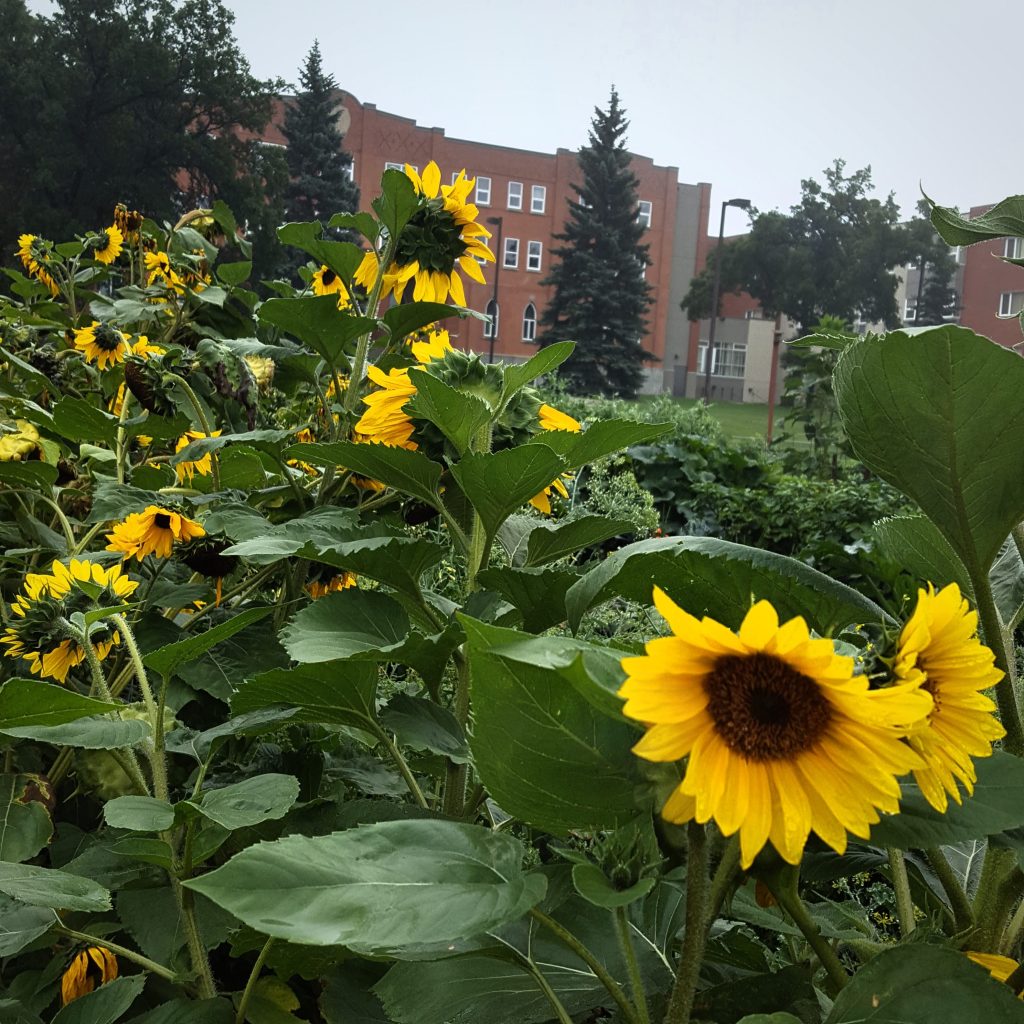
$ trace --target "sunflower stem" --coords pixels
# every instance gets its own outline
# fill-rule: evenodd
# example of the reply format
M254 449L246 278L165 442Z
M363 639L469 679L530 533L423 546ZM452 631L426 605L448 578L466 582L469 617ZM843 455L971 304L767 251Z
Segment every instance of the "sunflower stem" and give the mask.
M192 406L204 435L208 438L212 436L210 424L199 400L195 393L184 377L178 374L168 373L167 377L181 387ZM214 492L218 492L220 488L219 459L216 451L210 451L212 484Z
M385 729L380 729L377 733L381 741L387 749L399 770L417 804L426 810L429 805L405 758L394 741Z
M183 924L193 970L198 976L198 993L201 998L215 998L217 993L207 952L202 940L196 919L192 894L181 885L181 881L174 872L169 872L172 887L180 913L180 919Z
M117 481L119 485L124 485L126 481L127 444L125 424L132 397L132 393L125 382L121 384L124 390L117 428L115 449L116 457L116 467Z
M626 907L621 906L616 908L614 914L618 939L627 967L632 995L640 1024L650 1024L650 1016L647 999L631 934L631 925Z
M534 978L555 1014L555 1017L560 1024L574 1024L572 1018L543 973L533 959L514 950L514 955L518 964Z
M895 898L901 937L906 937L913 931L916 926L913 904L906 865L902 852L895 848L889 847L887 852Z
M179 983L179 978L174 971L130 949L108 939L95 936L66 927L62 923L58 923L55 930L61 935L93 946L105 948L112 953L138 965L151 972L173 983Z
M708 928L716 920L740 870L740 846L738 834L732 836L727 843L712 878L707 919Z
M1012 903L1005 907L1004 884L1010 876L1017 859L1015 851L990 844L987 850L973 905L973 912L976 928L971 937L972 947L982 952L990 952L996 950L1003 934L1005 921Z
M466 765L447 761L443 808L444 813L452 817L461 818L464 813L467 775ZM470 697L470 673L468 657L459 647L453 655L457 670L454 714L460 726L465 728L468 721Z
M825 939L796 890L783 885L772 890L779 905L786 911L802 933L828 975L836 992L845 987L849 979L847 974L830 943Z
M90 529L68 554L72 557L75 557L85 550L85 549L95 536L105 528L104 522L99 522L91 527Z
M244 1024L249 1001L253 993L263 966L275 941L275 937L270 937L263 946L254 964L239 1002L235 1019L235 1024Z
M708 841L705 827L691 820L687 826L688 850L684 933L675 980L664 1024L689 1024L702 961L709 923L707 914L708 892Z
M924 851L927 860L947 896L953 913L954 925L957 932L965 932L974 927L974 914L965 891L957 878L945 856L939 848L929 848Z
M541 910L534 908L529 911L530 916L549 931L564 945L571 950L590 968L620 1009L628 1024L640 1024L635 1007L630 1002L623 989L589 948L557 921Z

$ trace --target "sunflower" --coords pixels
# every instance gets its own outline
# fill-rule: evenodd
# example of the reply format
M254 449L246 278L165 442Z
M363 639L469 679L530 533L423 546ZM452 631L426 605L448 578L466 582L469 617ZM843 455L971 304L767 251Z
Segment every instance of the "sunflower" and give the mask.
M107 536L108 544L105 550L120 552L125 560L134 556L140 562L147 555L152 553L162 558L170 557L174 543L183 543L205 535L205 530L196 522L177 512L157 506L148 506L143 512L129 514L123 521L116 524Z
M45 267L49 244L39 237L29 233L25 233L19 236L17 253L29 275L34 277L46 286L54 297L59 294L59 289L54 279Z
M967 957L988 971L991 977L1001 982L1006 982L1020 965L1017 961L1009 957L997 954L983 953L971 951L964 951ZM1018 994L1018 998L1024 999L1024 992Z
M655 587L654 603L675 634L648 642L645 655L622 659L627 678L619 692L626 700L623 713L646 724L647 732L632 750L649 761L670 762L689 756L684 777L660 812L669 822L706 821L713 817L726 836L739 831L742 867L747 868L769 839L786 862L797 864L811 829L839 853L845 852L848 832L867 838L880 810L897 813L900 790L896 777L923 764L901 738L931 711L931 698L914 682L871 691L866 676L855 677L853 659L836 654L830 639L811 639L806 622L798 616L781 625L771 603L759 600L747 613L737 635L713 619L696 620Z
M318 271L313 273L311 280L311 286L315 295L320 296L334 294L338 295L338 309L345 309L351 305L350 295L341 277L334 270L323 264Z
M330 593L339 591L356 586L357 576L353 573L343 571L339 573L332 569L333 575L320 579L314 579L307 583L305 589L312 599L316 600Z
M16 430L0 432L0 462L24 461L29 460L41 460L43 456L38 429L32 424L24 420L15 420Z
M147 285L151 287L159 284L168 290L180 294L184 292L184 281L171 266L168 254L162 251L144 253L144 259L145 267L148 272Z
M996 705L981 692L997 684L1004 674L994 666L994 655L976 636L978 618L953 582L937 593L932 586L919 590L916 609L902 630L893 667L896 679L915 682L933 697L933 710L922 725L908 736L908 741L925 763L914 771L914 778L928 802L942 814L947 810L949 796L960 804L959 780L971 794L977 776L971 758L990 756L993 743L1006 733L993 714Z
M269 390L273 383L276 369L276 365L272 358L252 354L248 354L243 357L253 376L261 393Z
M140 211L129 210L124 203L117 203L114 210L113 220L115 225L121 233L124 240L130 244L136 244L139 240L139 234L144 219Z
M114 954L105 948L92 946L79 953L74 959L62 977L61 985L62 1005L66 1006L76 999L93 992L97 987L118 978L118 963Z
M463 169L452 185L441 185L441 174L437 164L432 160L424 170L422 177L408 164L404 169L420 199L420 204L398 239L393 260L383 274L382 299L392 292L400 302L409 282L413 280L413 297L415 301L445 302L449 296L462 307L466 305L465 291L458 269L481 284L486 283L481 268L474 257L493 263L494 256L483 240L490 237L490 233L476 221L479 210L466 200L475 186L475 179L467 179ZM377 255L373 251L367 253L355 274L355 281L370 290L375 282L379 266Z
M572 417L549 405L543 404L538 411L540 425L543 430L552 431L564 431L576 433L581 432L581 424ZM568 499L569 493L562 478L557 478L541 492L530 499L530 504L544 514L550 515L552 511L551 500L552 493L557 493L562 499ZM572 480L571 474L562 474L567 479Z
M206 476L212 474L212 452L206 452L196 460L180 462L174 466L178 482L182 484L186 479L191 483L195 475ZM211 437L219 437L223 431L217 430L208 435L201 431L193 431L189 430L176 441L175 453L181 452L194 441Z
M91 326L74 330L75 347L83 353L87 362L95 362L101 371L123 361L130 350L130 346L125 335L114 327L94 321Z
M137 341L131 345L131 354L145 360L153 356L163 356L167 351L161 346L150 343L147 336L139 335Z
M98 234L94 247L93 255L95 260L108 265L114 262L122 251L124 244L124 237L121 231L115 224Z

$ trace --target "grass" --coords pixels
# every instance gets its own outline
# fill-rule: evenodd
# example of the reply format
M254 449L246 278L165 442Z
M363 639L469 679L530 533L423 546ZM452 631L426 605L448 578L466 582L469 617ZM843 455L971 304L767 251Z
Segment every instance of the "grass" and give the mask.
M755 403L737 403L719 402L711 404L710 413L718 420L726 434L732 438L765 438L768 418L768 405ZM690 408L701 403L703 399L692 399L681 398L675 400L681 408ZM781 411L777 407L775 421L775 432L778 433Z

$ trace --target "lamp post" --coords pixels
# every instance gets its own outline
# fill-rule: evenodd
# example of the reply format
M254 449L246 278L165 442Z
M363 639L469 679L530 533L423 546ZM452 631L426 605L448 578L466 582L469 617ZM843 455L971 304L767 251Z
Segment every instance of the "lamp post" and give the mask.
M495 315L491 325L488 362L494 363L494 353L500 319L500 313L498 304L499 284L499 277L503 261L502 244L503 216L488 217L486 223L497 226L497 243L495 249L495 268L494 285L492 301Z
M719 297L721 281L721 266L726 208L731 206L741 208L749 211L752 205L750 200L744 199L730 199L722 202L718 247L716 251L711 307L711 317L706 357L704 394L703 398L705 406L709 404L716 329L718 317Z

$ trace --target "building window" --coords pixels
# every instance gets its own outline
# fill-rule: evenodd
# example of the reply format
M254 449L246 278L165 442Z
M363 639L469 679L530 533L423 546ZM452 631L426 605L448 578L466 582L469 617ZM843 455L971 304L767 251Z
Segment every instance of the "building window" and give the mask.
M475 198L475 203L478 205L489 206L491 201L491 178L478 175L476 179Z
M962 247L956 246L951 248L951 253L955 262L958 264L960 263Z
M638 204L638 212L637 219L641 226L646 229L651 227L652 219L652 202L641 200Z
M581 194L577 194L577 205L583 208L589 208L590 205Z
M345 177L351 182L355 181L355 157L350 157L344 172Z
M538 214L542 214L545 212L546 200L546 186L538 185L531 186L531 213Z
M745 364L747 347L746 343L724 342L716 343L712 366L712 375L724 377L743 378L745 373ZM698 352L698 373L706 373L707 341L700 341Z
M1019 259L1024 253L1024 239L1017 237L1013 237L1004 239L1004 257L1010 259Z
M484 322L484 326L483 335L485 339L496 339L498 335L500 311L497 303L492 298L487 304L485 312L490 319Z
M525 308L523 316L522 331L522 340L525 342L535 342L536 334L537 315L535 305L531 302Z
M523 183L515 181L508 182L507 207L510 210L522 210L523 200Z
M396 162L392 162L388 161L390 162L385 162L385 170L393 170L404 171L404 164Z
M542 242L538 241L529 241L528 245L526 270L540 272L542 263Z
M916 320L916 303L908 300L905 304L904 319L906 321L912 321Z
M519 252L519 238L505 237L504 242L503 267L507 269L516 269L518 266Z
M1024 292L1005 292L1000 294L999 307L999 316L1007 317L1010 316L1016 316L1024 310Z

